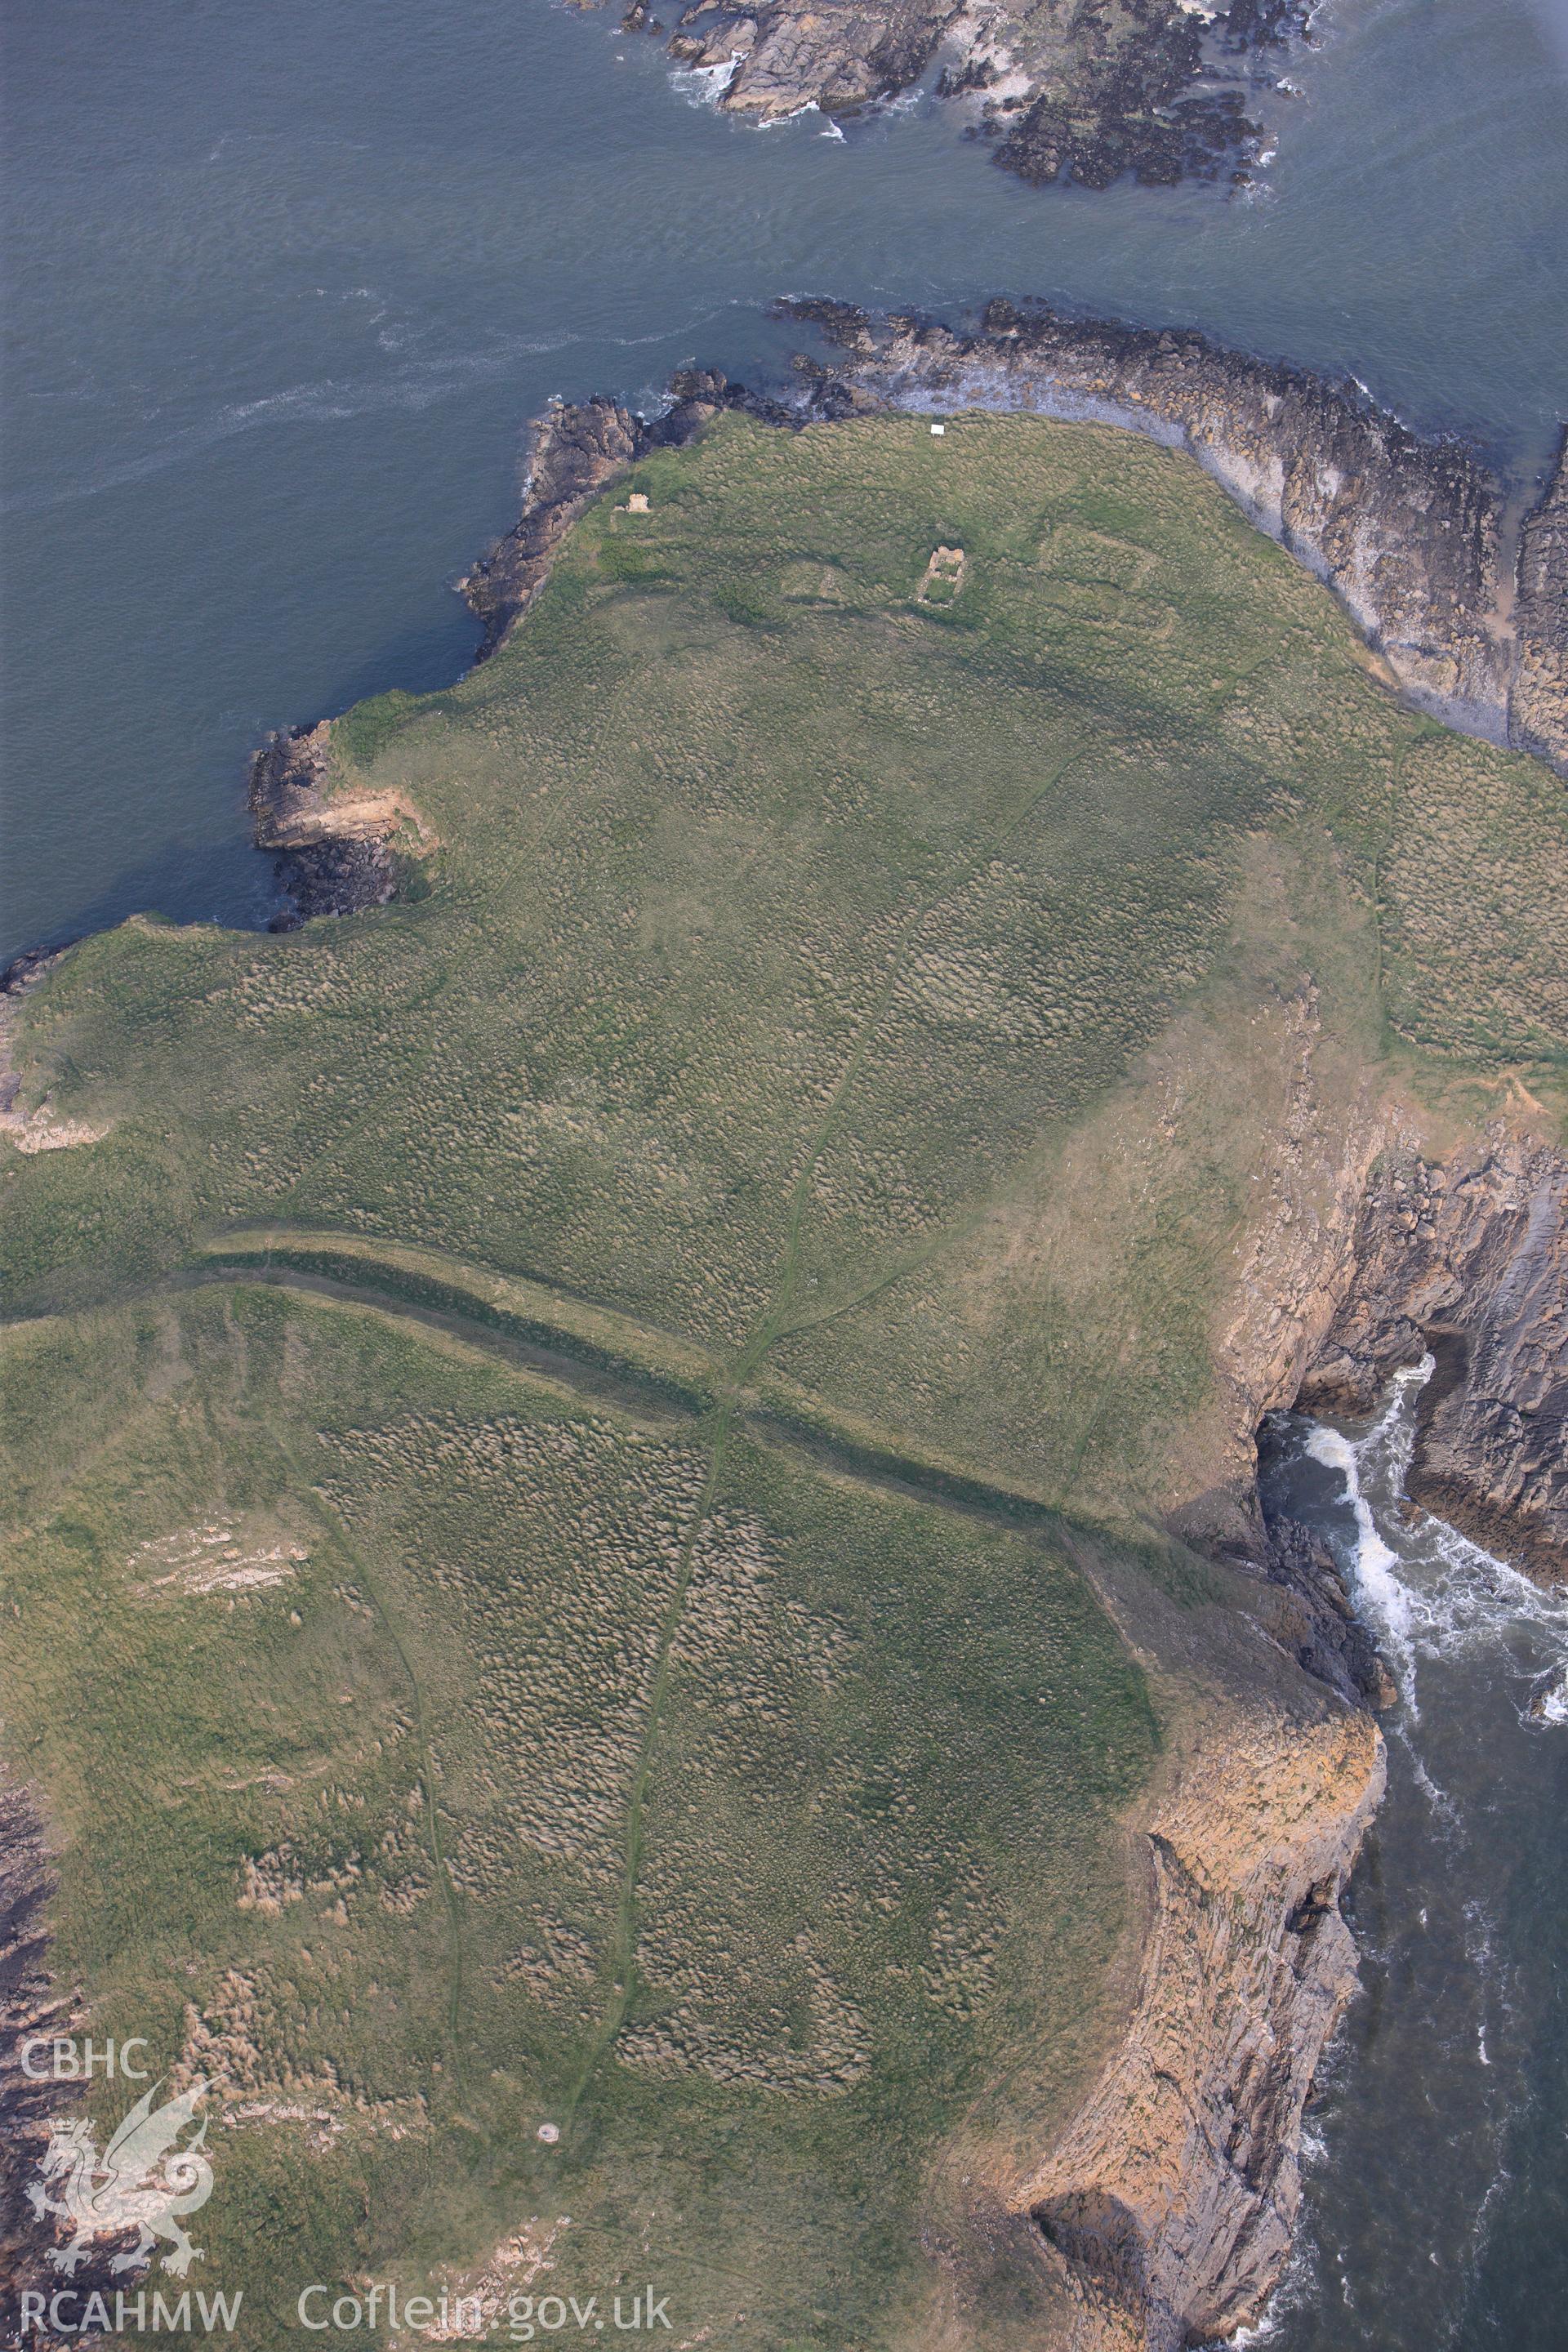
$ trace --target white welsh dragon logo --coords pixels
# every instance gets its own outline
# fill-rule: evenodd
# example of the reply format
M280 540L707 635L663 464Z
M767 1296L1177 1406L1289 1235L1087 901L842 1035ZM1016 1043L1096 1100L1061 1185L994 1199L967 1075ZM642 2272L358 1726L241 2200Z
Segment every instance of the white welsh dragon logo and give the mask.
M200 2081L154 2111L151 2104L160 2084L145 2093L120 2123L100 2158L91 2121L80 2116L50 2123L50 2138L38 2164L43 2181L31 2184L27 2194L38 2216L57 2216L71 2223L74 2233L68 2244L49 2252L54 2267L71 2274L98 2242L137 2230L138 2244L111 2262L110 2271L121 2273L147 2261L160 2238L171 2242L162 2266L180 2276L203 2252L193 2245L179 2219L203 2206L214 2187L212 2166L203 2151L207 2126L204 2117L195 2137L183 2147L176 2145L209 2085ZM46 2184L60 2183L60 2195L49 2196Z

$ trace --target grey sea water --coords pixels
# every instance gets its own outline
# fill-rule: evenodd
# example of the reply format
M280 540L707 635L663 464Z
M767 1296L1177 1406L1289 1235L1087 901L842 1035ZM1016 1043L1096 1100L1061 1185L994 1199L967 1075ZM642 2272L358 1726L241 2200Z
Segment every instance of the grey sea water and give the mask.
M780 367L789 346L763 313L778 291L809 289L954 314L993 291L1034 294L1148 323L1194 323L1239 346L1353 376L1418 426L1466 432L1521 474L1541 466L1568 397L1568 0L1328 0L1313 49L1281 61L1262 186L1239 199L1212 190L1036 193L1001 175L929 105L899 105L836 137L813 116L761 134L713 114L651 43L535 0L56 0L5 7L5 806L0 958L153 906L177 919L264 919L269 883L244 830L243 762L265 728L327 714L384 686L434 687L466 666L476 637L448 584L514 512L522 420L553 394L651 399L673 366L698 357L748 377ZM1300 2259L1270 2325L1281 2352L1548 2352L1568 2341L1567 1727L1550 1716L1557 1627L1521 1587L1397 1518L1398 1427L1324 1460L1301 1427L1281 1433L1277 1475L1353 1549L1373 1614L1386 1606L1408 1693L1393 1735L1393 1790L1354 1899L1368 1974L1318 2122ZM1397 1566L1384 1572L1344 1494L1349 1468Z
M1388 1720L1389 1788L1346 1906L1362 1951L1363 1987L1332 2056L1309 2135L1302 2229L1290 2274L1263 2326L1242 2340L1282 2352L1555 2352L1568 2343L1568 1593L1548 1593L1404 1499L1423 1370L1403 1375L1373 1422L1331 1425L1279 1415L1265 1437L1261 1482L1267 1505L1314 1524L1334 1545L1401 1691Z
M466 665L474 635L447 584L513 512L521 421L552 394L650 395L675 364L697 355L745 377L784 356L762 307L779 291L806 289L955 313L989 291L1035 293L1146 322L1194 322L1247 348L1355 374L1416 424L1472 431L1510 463L1537 465L1560 413L1568 337L1568 0L1328 0L1313 49L1283 61L1268 116L1278 150L1258 194L1034 191L997 172L935 107L901 105L837 138L813 115L762 133L705 110L652 41L535 0L7 0L4 189L7 285L4 457L6 832L0 956L153 906L178 919L259 919L268 881L247 845L240 796L245 755L265 727L316 718L384 685L435 686Z

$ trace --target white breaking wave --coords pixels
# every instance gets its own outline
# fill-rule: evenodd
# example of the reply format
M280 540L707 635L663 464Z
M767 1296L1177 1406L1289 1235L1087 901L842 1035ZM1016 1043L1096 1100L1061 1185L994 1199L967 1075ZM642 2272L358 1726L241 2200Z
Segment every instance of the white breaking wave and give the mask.
M1525 1628L1546 1638L1555 1655L1547 1665L1521 1663L1521 1715L1545 1725L1568 1722L1568 1603L1436 1517L1409 1506L1405 1486L1415 1445L1419 1392L1436 1367L1430 1355L1396 1375L1384 1410L1359 1438L1325 1423L1314 1427L1305 1444L1310 1456L1341 1475L1355 1520L1356 1540L1351 1569L1355 1599L1379 1635L1412 1717L1418 1718L1417 1662L1474 1643L1511 1650Z
M1376 2195L1406 2225L1410 2264L1429 2262L1455 2280L1472 2279L1511 2178L1505 2158L1510 2123L1529 2097L1539 2032L1538 1985L1519 1943L1509 1839L1499 1840L1500 1777L1531 1767L1530 1751L1513 1744L1568 1722L1568 1595L1542 1588L1407 1498L1422 1391L1435 1369L1430 1358L1399 1374L1371 1424L1292 1423L1294 1443L1342 1483L1342 1496L1320 1523L1317 1496L1302 1514L1340 1543L1355 1601L1396 1675L1403 1704L1386 1726L1392 1753L1385 1887L1395 1899L1392 1911L1374 1904L1357 1934L1394 2011L1400 1995L1423 2016L1426 2040L1363 2034L1355 2063L1384 2077L1373 2095L1390 2096L1389 2046L1403 2053L1398 2098L1405 2106L1411 2064L1433 2116L1464 2115L1465 2157L1446 2189L1447 2210L1384 2189ZM1296 2341L1294 2316L1308 2307L1321 2317L1337 2294L1347 2309L1390 2310L1386 2246L1346 2217L1337 2124L1326 2110L1322 2125L1302 2139L1310 2211L1281 2282L1259 2324L1228 2339L1237 2352ZM1406 2269L1414 2315L1401 2345L1454 2340L1433 2318L1453 2310L1452 2293ZM1341 2175L1321 2222L1310 2214L1313 2174ZM1417 1678L1425 1681L1426 1720L1417 1706Z
M788 113L766 117L759 122L758 128L764 131L781 127L785 124L796 121L807 115L821 111L815 100L808 100Z
M1537 1719L1551 1724L1568 1723L1568 1667L1564 1667L1540 1695Z
M726 61L711 67L684 67L672 69L669 78L672 88L689 104L700 109L717 110L742 62L738 53Z
M1395 1473L1401 1492L1414 1444L1414 1418L1405 1412L1406 1393L1419 1389L1430 1376L1435 1360L1428 1355L1419 1366L1397 1374L1390 1398L1376 1424L1358 1442L1325 1423L1314 1429L1306 1445L1312 1458L1342 1474L1355 1517L1358 1537L1354 1570L1357 1601L1375 1621L1381 1636L1393 1653L1402 1689L1415 1707L1413 1637L1417 1599L1399 1575L1399 1558L1380 1534L1361 1477L1363 1461L1371 1454L1384 1459Z

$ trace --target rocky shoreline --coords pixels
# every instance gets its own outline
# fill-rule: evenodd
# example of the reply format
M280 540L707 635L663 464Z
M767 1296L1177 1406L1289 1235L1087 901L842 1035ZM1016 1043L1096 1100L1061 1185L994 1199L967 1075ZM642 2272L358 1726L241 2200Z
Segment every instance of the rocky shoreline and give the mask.
M315 917L343 915L388 903L396 893L397 871L391 847L393 821L355 827L331 797L330 722L273 733L253 758L247 788L256 846L272 858L281 902L268 926L274 930L292 929Z
M530 457L518 522L457 585L483 631L475 664L493 655L547 580L556 550L577 517L597 494L654 447L683 446L724 406L744 404L771 422L795 421L784 410L709 372L692 370L673 381L669 407L649 419L601 394L576 405L560 404L532 421ZM247 790L256 846L273 858L280 901L268 927L284 930L318 917L344 915L385 904L400 893L411 859L421 853L415 814L388 803L352 798L335 790L331 719L270 734L251 760Z
M1446 1163L1428 1160L1408 1143L1384 1153L1373 1171L1355 1221L1350 1282L1294 1400L1303 1411L1371 1413L1394 1371L1433 1352L1437 1367L1423 1396L1407 1487L1412 1499L1546 1581L1568 1582L1568 1161L1538 1138L1495 1129Z
M583 509L604 488L655 447L680 447L694 439L722 406L745 404L772 422L795 421L774 404L755 401L716 371L691 370L677 375L670 384L670 404L661 415L647 419L603 394L577 405L559 404L532 422L530 457L518 522L476 565L458 588L485 632L475 659L481 662L493 653L545 583L556 549Z
M845 119L910 90L935 66L934 92L1002 168L1037 186L1063 180L1101 190L1128 173L1144 184L1168 186L1188 179L1248 182L1265 137L1255 111L1287 46L1310 37L1310 0L1047 0L1030 8L1020 0L690 0L667 42L670 57L708 81L716 104L730 114L764 124L811 110ZM621 29L662 35L666 28L643 0L630 0ZM574 0L586 10L604 0Z
M1460 730L1535 753L1568 776L1568 431L1542 498L1510 535L1505 489L1461 443L1423 439L1352 389L1221 348L1199 333L1067 320L1044 306L992 301L971 333L906 313L879 319L832 300L794 297L777 313L819 333L836 353L831 362L801 354L784 397L757 393L713 370L686 370L671 380L668 406L649 418L605 395L553 407L535 420L519 520L458 585L483 631L475 661L490 657L540 592L562 540L588 503L653 448L684 446L724 407L789 430L877 410L1013 410L1121 425L1191 450L1256 523L1328 583L1408 698ZM331 793L330 722L271 735L252 761L248 791L257 845L278 860L282 926L386 903L399 890L398 813L344 803Z
M1074 2352L1173 2352L1226 2336L1259 2317L1289 2256L1299 2208L1301 2119L1324 2051L1356 1986L1355 1953L1339 1903L1385 1786L1384 1743L1367 1714L1345 1708L1312 1723L1231 1707L1201 1740L1146 1831L1152 1909L1133 2009L1120 2046L1072 2124L1019 2193L1045 2257L1075 2308Z
M1328 1546L1289 1518L1264 1523L1249 1470L1235 1500L1249 1529L1209 1538L1213 1554L1257 1580L1256 1623L1322 1693L1321 1716L1261 1712L1234 1686L1148 1824L1149 1924L1129 2027L1077 2116L1025 2189L1022 2200L1077 2315L1079 2352L1175 2352L1257 2323L1283 2272L1298 2217L1301 2121L1318 2066L1356 1985L1355 1954L1340 1903L1383 1792L1386 1759L1375 1719L1398 1696ZM1304 1216L1282 1195L1291 1256L1259 1248L1256 1266L1265 1279L1236 1392L1243 1414L1280 1406L1370 1414L1396 1370L1436 1353L1410 1483L1412 1497L1542 1578L1568 1578L1568 1160L1526 1125L1499 1122L1445 1160L1426 1155L1397 1120L1378 1116L1342 1137L1343 1173L1327 1216ZM1302 1171L1307 1191L1320 1191L1315 1164Z
M1461 442L1421 438L1356 389L1223 348L1200 333L1070 320L1044 306L993 300L967 333L910 313L876 319L848 305L806 299L781 304L780 313L816 329L842 358L797 361L810 408L832 415L867 405L932 411L1007 409L1119 425L1189 449L1254 521L1328 583L1410 698L1458 730L1535 753L1568 775L1568 436L1542 499L1512 533L1506 488Z

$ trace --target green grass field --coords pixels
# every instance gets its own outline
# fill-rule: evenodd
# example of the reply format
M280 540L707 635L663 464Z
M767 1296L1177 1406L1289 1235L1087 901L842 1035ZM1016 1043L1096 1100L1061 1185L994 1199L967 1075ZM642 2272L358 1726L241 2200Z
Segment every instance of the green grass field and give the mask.
M1029 2065L1026 2103L1048 2097L1120 1925L1117 1814L1145 1772L1156 1737L1142 1680L1066 1556L1044 1538L817 1476L736 1435L718 1460L700 1432L603 1411L381 1311L238 1284L34 1328L14 1340L7 1434L29 1527L6 1553L6 1680L31 1692L11 1755L47 1787L66 1850L59 1967L100 1994L94 2021L226 2083L237 2127L221 2132L202 2284L244 2283L262 2345L290 2323L300 2285L359 2264L418 2281L534 2221L562 2227L550 2282L580 2294L657 2284L686 2326L754 2311L737 2341L814 2340L813 2305L831 2300L836 2327L874 2341L931 2148L1021 2053L1024 2020L1060 2044Z
M24 1150L2 1141L6 1535L0 1593L6 1766L39 1789L60 1854L57 1958L100 2031L147 2034L162 2067L224 2076L201 2284L245 2286L247 2346L292 2340L299 2287L362 2276L506 2294L668 2294L675 2342L765 2352L1037 2342L1048 2289L1014 2252L1005 2180L1069 2111L1113 2029L1132 1930L1125 1823L1198 1683L1162 1657L1162 1625L1226 1619L1236 1591L1164 1532L1236 1468L1215 1340L1310 1050L1324 1129L1379 1087L1451 1123L1474 1120L1516 1077L1560 1109L1568 1047L1568 820L1547 772L1412 716L1376 683L1334 604L1184 458L1116 432L1021 419L869 420L783 435L728 415L695 447L657 456L574 530L545 593L500 655L449 692L364 704L331 730L341 786L401 794L437 841L409 901L277 938L137 921L79 945L23 1003Z

